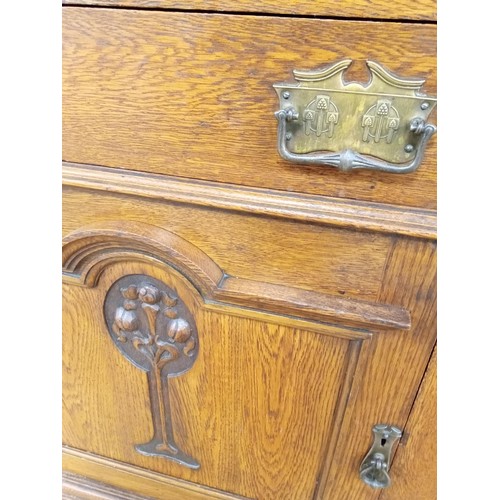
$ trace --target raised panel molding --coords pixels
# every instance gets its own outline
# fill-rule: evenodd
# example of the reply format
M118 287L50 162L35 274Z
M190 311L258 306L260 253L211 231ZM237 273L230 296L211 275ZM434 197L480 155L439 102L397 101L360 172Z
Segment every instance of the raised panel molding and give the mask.
M243 495L275 498L278 491L294 492L300 484L299 476L308 479L301 492L312 493L316 481L327 473L332 450L336 448L345 412L353 397L352 390L353 376L358 370L358 359L368 332L344 329L329 325L329 335L316 335L312 321L310 331L295 332L281 325L290 322L286 316L276 316L279 326L269 325L253 315L250 320L238 318L244 309L233 307L235 317L228 320L225 307L215 313L208 309L195 288L176 270L140 261L114 262L104 270L95 287L65 286L65 298L70 306L66 313L65 390L66 395L64 444L136 466L129 474L138 473L140 482L145 469ZM199 469L183 467L157 456L143 456L134 450L134 444L146 442L157 427L151 424L151 386L148 393L148 378L124 360L111 341L135 331L149 321L147 312L140 319L125 315L125 311L139 310L143 304L159 306L158 314L167 312L176 297L167 289L168 296L159 297L160 286L156 280L166 283L188 307L196 320L200 343L198 357L190 372L168 383L172 404L172 424L176 442L202 465ZM85 465L81 468L64 470L106 481L109 476L103 470L91 477ZM102 316L102 309L115 288L123 298L110 303L111 312ZM188 345L189 337L185 328L176 328L173 336ZM239 471L235 478L225 476L226 465L220 468L221 459ZM235 416L222 426L211 419L213 414ZM301 440L300 450L282 445ZM87 422L92 422L97 432L87 434ZM193 324L186 312L179 310L178 316ZM157 497L172 499L167 489ZM105 328L111 329L116 338L109 338ZM263 472L268 470L270 476L262 482ZM148 490L137 489L143 494Z
M142 495L137 495L133 493L107 485L99 481L95 481L85 477L67 472L63 472L62 476L63 480L62 485L62 500L89 500L93 499L106 500L155 500L151 497L146 497Z
M67 472L63 472L63 498L74 499L139 500L205 500L210 499L217 500L244 499L245 497L225 493L186 481L170 477L121 462L78 450L64 445L62 455L63 468ZM102 477L106 478L106 484L101 483ZM126 488L126 492L121 489Z
M280 218L303 221L309 224L317 224L408 236L434 240L437 232L437 216L435 210L429 210L315 195L310 195L212 182L98 166L62 162L63 185L100 191L108 191L152 199L165 200L203 206Z
M166 265L180 272L199 292L207 305L215 308L239 306L266 314L283 316L302 321L312 321L334 326L340 325L355 328L345 329L347 339L361 339L369 337L371 333L358 329L363 328L408 330L411 324L409 311L393 305L332 296L327 294L229 276L207 255L195 246L171 232L152 225L118 221L98 224L80 229L66 236L63 240L62 258L64 282L90 287L96 286L100 274L108 264L121 261L136 260Z
M146 224L127 222L113 222L83 228L66 236L63 245L63 270L66 283L87 288L99 288L102 275L103 290L99 290L103 306L105 325L115 345L128 360L146 372L149 391L149 408L152 419L153 438L148 443L138 445L136 440L123 439L124 454L136 451L150 457L164 457L197 472L214 466L213 459L205 461L200 447L191 447L193 442L204 439L192 429L178 429L179 420L171 417L185 411L196 398L195 393L186 392L187 404L178 401L170 407L169 383L167 377L181 374L193 365L199 349L205 360L211 356L206 332L199 331L203 345L199 346L194 304L200 304L204 310L249 317L254 321L274 317L275 324L295 326L299 322L310 331L346 340L343 359L338 365L337 388L331 391L334 402L326 420L321 419L325 438L314 449L321 466L315 470L317 480L323 481L333 458L345 413L352 396L352 385L364 341L372 336L371 329L409 327L408 311L393 306L340 298L289 287L273 285L228 276L211 258L189 242L166 230ZM182 296L159 276L153 277L155 266L184 281L193 294L194 301L188 310L186 295ZM68 438L67 444L79 446L81 435ZM107 272L108 265L117 271L112 280ZM86 470L68 470L89 477ZM176 443L181 444L190 454L184 453ZM214 485L203 478L202 484ZM237 488L229 491L246 492Z

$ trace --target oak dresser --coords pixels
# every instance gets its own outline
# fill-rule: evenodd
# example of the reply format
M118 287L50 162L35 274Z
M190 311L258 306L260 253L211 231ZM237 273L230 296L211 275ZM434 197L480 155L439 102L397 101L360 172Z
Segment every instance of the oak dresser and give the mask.
M436 374L436 17L434 0L279 1L273 0L67 0L63 10L63 498L341 500L429 500L436 497L435 390Z

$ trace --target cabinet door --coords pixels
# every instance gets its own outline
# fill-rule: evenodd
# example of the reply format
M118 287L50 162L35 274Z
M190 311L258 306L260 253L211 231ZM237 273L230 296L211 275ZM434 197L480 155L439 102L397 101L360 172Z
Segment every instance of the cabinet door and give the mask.
M412 349L408 310L385 303L348 299L228 275L202 250L172 232L145 223L109 222L78 229L66 237L63 252L65 274L64 297L64 437L66 470L121 486L115 470L134 478L128 489L142 493L149 491L156 498L169 498L164 478L188 481L217 491L249 498L342 498L345 491L357 489L359 498L372 498L377 493L360 482L357 473L371 425L379 421L404 422L409 409L399 394L390 399L396 387L417 386L418 370L408 370L406 362L418 363L422 354ZM408 251L403 241L394 246L386 268L387 278L400 279L401 244ZM393 295L398 288L395 283L387 282ZM427 254L412 254L415 262ZM115 469L114 475L108 476L105 468ZM382 353L393 342L393 350Z

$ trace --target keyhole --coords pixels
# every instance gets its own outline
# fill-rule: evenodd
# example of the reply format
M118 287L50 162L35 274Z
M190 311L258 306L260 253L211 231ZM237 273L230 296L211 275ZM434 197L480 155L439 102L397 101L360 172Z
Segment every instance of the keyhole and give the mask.
M381 441L381 446L384 447L385 445L387 440L384 438L382 438Z

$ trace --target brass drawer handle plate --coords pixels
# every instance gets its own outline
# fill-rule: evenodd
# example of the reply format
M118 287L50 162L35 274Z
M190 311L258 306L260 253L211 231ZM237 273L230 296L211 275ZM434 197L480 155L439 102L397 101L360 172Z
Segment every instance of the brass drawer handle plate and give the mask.
M427 123L428 117L436 105L437 99L419 92L426 80L420 79L405 79L391 73L373 61L366 62L371 75L370 82L366 86L356 82L344 83L343 74L353 61L348 59L321 70L311 71L292 71L297 83L280 83L273 85L279 97L280 109L275 115L278 121L278 151L283 158L292 162L336 167L345 172L357 169L367 169L393 173L407 173L415 171L421 163L427 143L437 129L434 125Z
M373 488L386 488L390 486L391 480L388 474L396 446L402 435L402 431L398 428L394 426L383 424L377 424L372 428L373 438L373 445L361 464L359 471L361 480Z
M141 454L166 458L193 469L197 469L201 466L197 461L180 450L175 442L171 416L168 386L168 377L180 375L190 369L198 355L198 337L194 318L184 303L173 290L157 279L143 275L129 275L123 277L113 284L105 299L104 312L108 330L114 343L121 353L138 368L147 372L154 435L148 443L136 445L135 449Z

